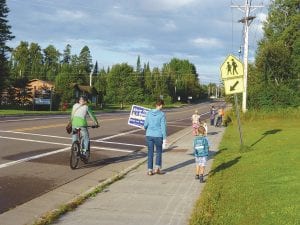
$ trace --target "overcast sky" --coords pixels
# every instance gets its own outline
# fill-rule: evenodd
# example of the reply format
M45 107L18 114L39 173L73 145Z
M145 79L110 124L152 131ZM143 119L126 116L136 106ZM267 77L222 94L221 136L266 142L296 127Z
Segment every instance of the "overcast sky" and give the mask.
M126 62L135 67L138 55L140 55L142 64L149 62L151 67L161 67L175 57L182 59L187 59L196 66L199 77L201 83L218 83L220 79L219 68L228 54L232 53L239 57L238 51L243 42L243 24L238 22L244 15L239 9L229 7L232 3L236 5L243 5L245 0L128 0L11 0L7 0L7 4L10 11L8 18L12 33L17 37L7 44L12 47L19 45L20 41L34 42L45 48L52 43L61 53L67 44L72 45L72 54L79 54L82 48L87 45L91 52L93 63L97 61L100 68L106 68L114 64ZM263 3L265 7L257 9L250 14L257 17L250 26L249 41L249 58L252 62L258 42L262 36L262 23L266 18L269 0L253 0L251 5L259 5Z

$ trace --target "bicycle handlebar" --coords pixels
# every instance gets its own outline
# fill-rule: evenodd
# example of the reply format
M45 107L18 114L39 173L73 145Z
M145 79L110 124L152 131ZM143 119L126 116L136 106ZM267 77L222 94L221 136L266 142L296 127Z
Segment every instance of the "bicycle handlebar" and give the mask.
M99 128L99 125L90 125L88 126L86 127L88 128Z
M98 128L100 126L98 125L89 125L87 126L83 126L81 127L88 128ZM79 128L80 128L80 127L79 126Z

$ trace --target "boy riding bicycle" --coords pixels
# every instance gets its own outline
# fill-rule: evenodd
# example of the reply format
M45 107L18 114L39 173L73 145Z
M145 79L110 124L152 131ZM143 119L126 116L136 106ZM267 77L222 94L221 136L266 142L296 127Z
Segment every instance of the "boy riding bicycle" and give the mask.
M75 131L76 127L81 129L80 131L83 139L82 154L86 156L86 152L89 148L89 141L90 143L89 137L89 133L87 127L88 125L86 117L88 114L92 120L97 127L99 126L98 123L97 119L94 114L89 108L87 104L88 100L86 96L81 96L79 99L79 103L74 104L72 110L71 118L72 126L72 142L76 142L78 138L77 135Z

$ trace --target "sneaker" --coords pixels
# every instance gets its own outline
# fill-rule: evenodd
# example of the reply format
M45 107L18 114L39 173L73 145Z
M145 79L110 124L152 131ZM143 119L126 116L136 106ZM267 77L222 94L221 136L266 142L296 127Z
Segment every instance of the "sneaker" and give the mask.
M159 168L157 168L154 173L157 174L161 175L164 174Z
M204 180L203 175L200 175L199 179L200 181L200 183L204 183Z
M84 149L81 150L81 155L85 157L87 156L87 151Z
M195 178L196 180L199 179L199 175L195 175Z
M148 171L147 175L152 176L153 174L152 170L148 170Z

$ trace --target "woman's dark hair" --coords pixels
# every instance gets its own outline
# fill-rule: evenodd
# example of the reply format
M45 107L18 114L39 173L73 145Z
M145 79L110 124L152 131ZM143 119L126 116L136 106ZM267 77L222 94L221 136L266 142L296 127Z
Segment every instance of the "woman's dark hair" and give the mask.
M164 105L164 101L162 99L158 99L156 102L156 105L159 106Z

